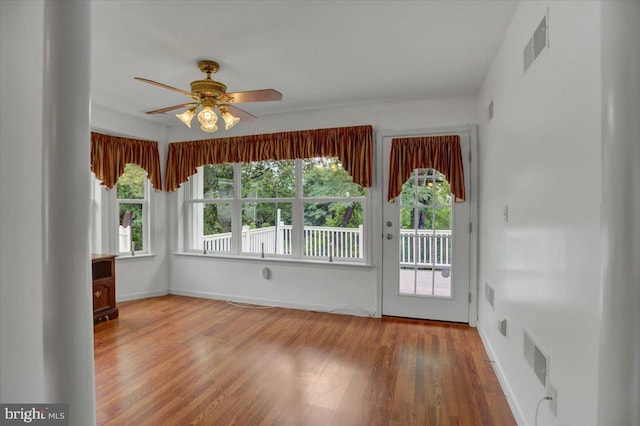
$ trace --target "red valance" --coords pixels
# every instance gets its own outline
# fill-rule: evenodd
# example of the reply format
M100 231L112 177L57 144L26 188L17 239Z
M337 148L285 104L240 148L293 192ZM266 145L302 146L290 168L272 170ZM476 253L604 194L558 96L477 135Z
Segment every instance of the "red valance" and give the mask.
M159 154L157 142L125 138L91 132L91 170L102 183L106 187L111 189L117 183L118 179L124 172L125 164L130 163L136 164L147 171L147 176L154 188L158 191L162 190Z
M328 157L337 157L346 171L352 176L354 182L364 187L372 187L373 135L372 125L361 126L307 130L194 141L169 143L165 183L166 191L174 191L192 175L196 173L196 168L207 164L242 163L267 160L287 160L299 158Z
M402 138L393 139L391 149L390 157L388 191L388 201L392 200L401 193L403 184L408 180L412 172L416 169L435 169L445 175L457 203L465 200L464 171L460 143L460 139L458 135L441 136Z

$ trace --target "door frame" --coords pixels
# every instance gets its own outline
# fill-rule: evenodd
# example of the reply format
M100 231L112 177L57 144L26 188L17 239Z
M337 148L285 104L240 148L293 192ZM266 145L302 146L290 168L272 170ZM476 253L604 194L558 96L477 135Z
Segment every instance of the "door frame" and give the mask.
M398 130L384 129L376 131L376 145L375 154L378 161L375 168L376 176L376 183L379 189L378 194L379 198L377 212L372 219L377 222L375 228L380 229L379 238L384 238L383 217L382 213L384 205L387 201L387 188L385 184L385 176L388 172L388 164L384 164L383 145L383 138L394 137L407 137L440 135L448 133L468 133L471 159L470 164L470 188L465 188L470 210L471 234L470 232L469 275L470 279L469 288L471 299L469 307L469 325L473 327L477 326L479 295L479 287L477 265L478 267L478 185L477 181L478 161L477 151L478 139L478 125L461 125L457 126ZM375 244L380 247L376 256L378 260L377 277L377 310L381 316L383 300L383 275L382 244Z

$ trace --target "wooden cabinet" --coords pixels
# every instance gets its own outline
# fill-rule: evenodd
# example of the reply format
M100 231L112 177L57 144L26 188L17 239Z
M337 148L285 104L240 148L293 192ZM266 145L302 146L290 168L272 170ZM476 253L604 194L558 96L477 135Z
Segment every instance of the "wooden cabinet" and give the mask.
M103 254L92 254L92 288L93 310L94 321L105 319L113 319L118 317L118 310L116 306L115 256L117 255Z

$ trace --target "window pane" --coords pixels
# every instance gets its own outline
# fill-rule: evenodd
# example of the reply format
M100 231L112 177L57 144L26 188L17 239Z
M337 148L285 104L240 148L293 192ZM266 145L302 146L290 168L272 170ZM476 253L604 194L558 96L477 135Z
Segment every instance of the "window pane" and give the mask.
M304 203L304 255L314 257L326 257L356 259L363 258L364 243L363 238L363 208L361 202L332 202L328 203Z
M338 159L332 158L319 158L307 159L303 160L303 197L357 197L365 195L365 190L359 185L353 183L352 178L342 167L341 163Z
M117 189L117 199L145 199L144 189L144 185L147 173L146 171L137 165L128 163L125 166L124 174L118 178Z
M215 204L197 204L193 206L196 211L196 217L199 216L199 209L202 213L202 225L204 245L206 251L231 251L231 203L217 203Z
M140 251L144 250L143 243L143 211L142 204L132 203L121 203L119 206L119 252L132 252L131 248L132 242L135 251Z
M233 164L216 164L214 165L205 165L203 168L203 191L202 198L206 199L227 198L233 198Z
M418 169L413 172L411 176L403 185L401 196L401 205L406 206L449 206L452 202L452 198L449 184L446 180L444 175L433 169Z
M434 229L440 231L444 230L449 231L452 229L452 208L448 208L435 208L435 216L434 221L435 225Z
M450 272L452 251L451 216L451 208L402 207L401 212L402 224L400 234L400 258L399 293L404 294L413 294L425 296L451 297L451 283Z
M283 160L279 161L271 160L258 162L246 163L241 165L242 198L282 198L295 196L295 160Z
M433 294L434 296L447 297L452 297L451 273L450 266L448 267L438 267L434 269L433 284L434 282Z
M433 206L450 206L452 203L452 196L450 186L444 175L436 171L434 175L433 198Z
M258 253L286 255L291 255L292 217L292 203L284 203L258 202L260 203L243 203L242 207L243 215L242 240L242 251L248 253Z

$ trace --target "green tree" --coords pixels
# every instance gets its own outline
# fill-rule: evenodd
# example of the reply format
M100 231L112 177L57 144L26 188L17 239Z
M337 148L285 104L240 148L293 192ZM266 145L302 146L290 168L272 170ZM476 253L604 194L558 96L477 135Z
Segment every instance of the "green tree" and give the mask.
M243 224L255 228L268 227L276 224L278 209L280 212L280 220L290 225L292 218L292 206L290 202L279 202L278 198L291 198L295 196L295 160L268 160L259 162L246 163L241 166L241 195L248 201L243 206ZM249 201L256 198L275 198L275 202L265 202L253 203Z
M305 197L362 196L366 193L361 186L354 184L352 178L345 170L338 166L338 160L326 158L313 158L304 161L303 178L303 193ZM308 203L305 209L305 224L319 226L348 227L357 227L361 224L363 219L362 204L358 202L332 202L330 203Z

